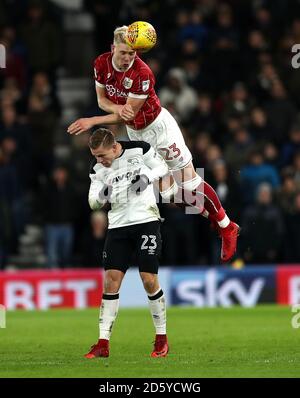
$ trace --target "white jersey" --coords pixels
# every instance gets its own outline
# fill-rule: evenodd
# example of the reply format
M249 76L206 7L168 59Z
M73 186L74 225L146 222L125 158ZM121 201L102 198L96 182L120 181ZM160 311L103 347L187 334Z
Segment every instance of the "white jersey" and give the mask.
M99 195L106 185L112 187L112 193L109 201L111 204L111 209L108 214L109 224L108 228L111 229L137 224L145 223L158 220L160 216L152 183L153 181L162 177L168 173L168 167L163 159L148 143L141 141L133 141L129 142L121 141L117 141L121 144L123 151L119 157L113 161L109 168L97 163L95 159L91 167L90 174L91 183L89 193L89 201L90 207L94 210L101 208L106 202ZM131 181L135 176L145 174L149 179L150 183L146 189L138 195L130 189L132 185Z

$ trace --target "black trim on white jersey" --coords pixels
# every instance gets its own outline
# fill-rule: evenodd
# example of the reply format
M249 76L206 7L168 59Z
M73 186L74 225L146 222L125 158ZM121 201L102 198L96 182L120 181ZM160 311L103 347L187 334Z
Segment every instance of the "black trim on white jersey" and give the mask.
M123 150L135 148L142 148L143 150L143 155L149 151L151 147L149 143L142 141L118 141L121 145L123 149Z
M89 172L89 174L96 174L95 169L94 171L94 167L97 163L97 162L96 158L93 158L90 163Z

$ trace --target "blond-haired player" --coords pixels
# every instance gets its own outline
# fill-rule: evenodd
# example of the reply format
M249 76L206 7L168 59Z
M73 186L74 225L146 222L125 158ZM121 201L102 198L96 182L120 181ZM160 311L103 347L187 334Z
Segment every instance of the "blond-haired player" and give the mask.
M154 89L155 81L153 73L147 64L143 62L133 49L125 43L126 26L121 26L114 31L114 41L110 52L99 55L94 62L94 73L97 97L99 107L108 113L107 115L88 118L82 118L77 120L68 127L69 134L80 134L98 125L105 125L125 123L130 140L139 140L148 142L165 159L172 177L166 184L160 183L161 197L171 200L175 197L175 202L184 202L187 206L191 205L199 209L200 214L211 220L222 238L221 261L226 262L232 258L236 250L239 227L236 223L230 220L222 206L214 189L195 171L192 161L192 156L184 141L181 131L176 121L170 113L162 107Z

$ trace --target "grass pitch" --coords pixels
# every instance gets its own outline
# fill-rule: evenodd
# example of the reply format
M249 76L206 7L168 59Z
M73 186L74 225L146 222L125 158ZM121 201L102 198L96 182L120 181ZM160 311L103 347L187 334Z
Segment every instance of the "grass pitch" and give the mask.
M98 310L53 310L45 312L27 312L23 311L7 312L7 329L0 329L0 377L77 377L113 378L118 377L241 377L300 377L300 352L299 347L300 329L293 329L291 325L292 312L289 307L261 306L250 309L237 307L226 309L222 308L206 309L184 308L168 308L168 333L171 349L167 358L150 358L154 333L152 322L148 309L121 309L115 324L111 341L111 353L108 359L87 360L83 356L98 339Z

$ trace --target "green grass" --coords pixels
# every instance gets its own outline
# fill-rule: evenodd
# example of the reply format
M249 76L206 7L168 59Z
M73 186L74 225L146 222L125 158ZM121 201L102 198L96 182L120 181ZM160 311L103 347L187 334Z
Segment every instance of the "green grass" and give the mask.
M0 377L98 377L102 378L127 377L300 377L300 354L299 345L300 329L292 329L291 324L292 313L289 307L262 306L250 309L237 307L228 309L220 308L211 309L175 308L168 308L168 333L171 349L168 357L155 359L149 357L152 347L154 332L151 318L147 309L121 309L115 325L111 341L111 356L107 359L86 360L83 355L98 338L98 310L53 310L46 312L7 312L7 329L0 329Z

